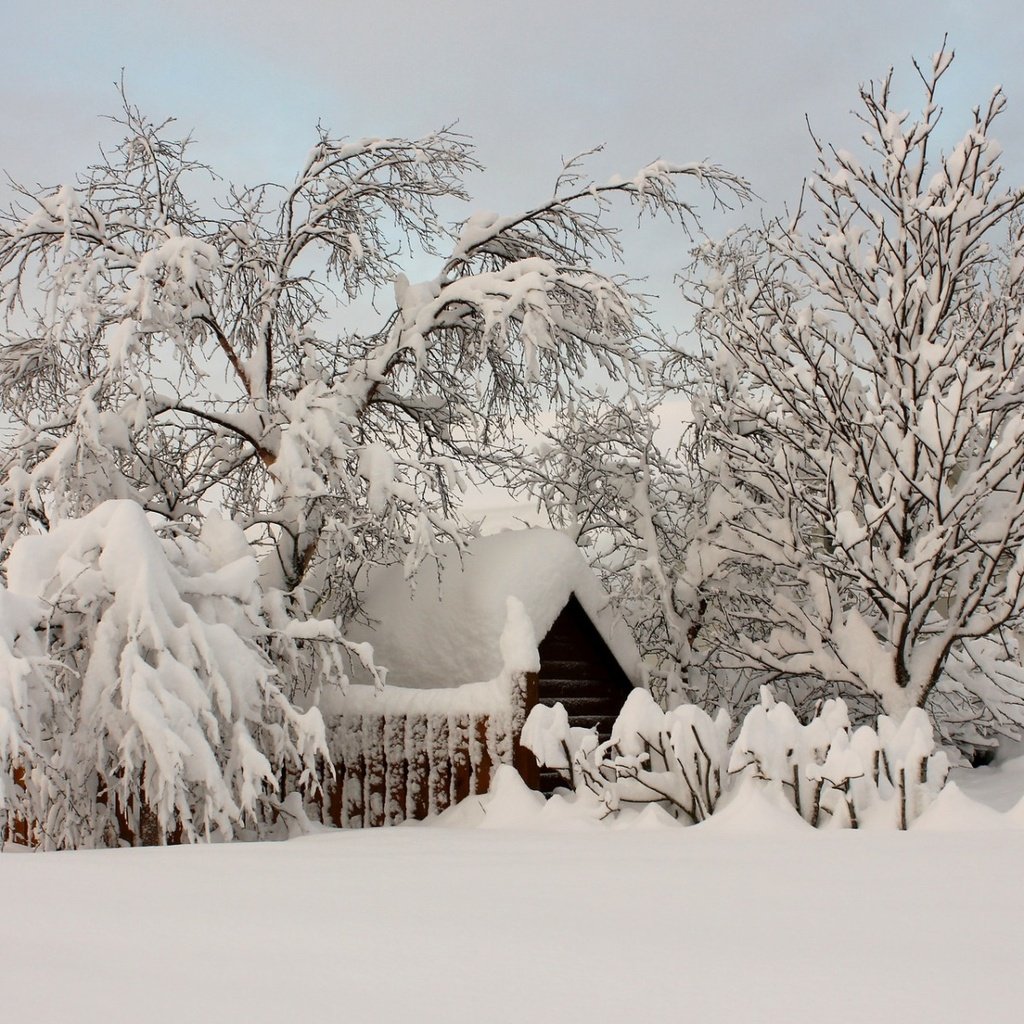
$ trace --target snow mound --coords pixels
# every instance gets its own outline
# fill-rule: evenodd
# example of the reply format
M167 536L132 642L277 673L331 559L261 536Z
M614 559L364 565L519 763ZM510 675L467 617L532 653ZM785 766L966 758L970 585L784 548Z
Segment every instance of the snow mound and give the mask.
M941 832L980 831L1012 827L1012 812L1004 814L972 799L955 782L949 781L929 806L911 826L913 830ZM1020 822L1024 826L1024 816Z
M691 827L701 834L771 835L797 832L814 833L815 829L800 816L786 798L779 783L768 783L749 777L744 777L727 796L720 801L714 812L707 820Z
M408 819L400 827L479 828L486 813L486 804L491 793L482 795L473 795L450 807L438 815L427 818L421 821Z
M537 828L546 803L544 795L528 788L514 767L504 764L496 769L489 792L468 798L447 810L428 823L435 826L448 827L504 829Z
M564 789L548 798L527 786L515 768L510 765L500 765L495 772L489 792L468 798L427 822L430 826L508 830L574 831L592 828L600 824L599 819L606 810L588 790L578 795Z
M504 829L535 826L545 807L546 802L543 795L527 787L515 769L508 765L501 765L496 771L484 810L484 816L480 828Z
M615 823L616 829L642 832L661 831L667 829L678 829L682 827L681 823L659 804L655 803L649 803L644 806L642 810L638 811L631 809L619 812L619 816Z
M1022 796L1013 807L1010 808L1003 816L1007 825L1014 828L1024 828L1024 796Z
M509 531L471 541L461 554L453 545L443 549L436 565L426 563L412 579L406 579L401 565L373 571L364 592L364 607L369 624L354 623L347 631L348 640L372 643L376 664L387 667L387 683L410 688L440 688L493 679L503 670L500 642L507 618L507 599L514 596L522 603L537 641L545 636L571 596L575 595L628 677L636 684L642 679L641 659L624 620L611 608L608 596L573 541L566 535L546 528ZM360 666L353 666L353 682L368 682Z
M541 816L542 827L557 829L559 831L574 831L589 830L601 826L601 817L606 813L606 809L589 790L583 790L579 793L564 789L548 797Z
M624 805L613 814L599 797L586 788L576 793L562 788L546 800L538 793L528 788L512 765L500 765L496 771L490 793L469 798L428 822L431 826L517 830L579 831L600 828L644 832L683 828L688 835L763 837L813 835L818 832L798 814L778 783L743 775L721 799L711 817L697 826L678 820L660 804ZM1006 813L969 796L956 782L950 781L926 810L910 825L913 830L933 833L1011 831L1024 829L1024 797ZM861 830L893 832L897 826L891 801L878 801L866 807L860 817ZM823 826L826 831L840 826L827 819Z
M658 803L622 807L617 813L610 814L602 801L587 789L576 794L563 789L546 800L541 794L529 788L511 765L502 765L497 769L489 793L469 798L426 823L432 827L498 829L513 831L579 831L605 828L617 831L657 832L668 830L699 830L699 834L771 835L775 834L814 833L814 829L797 814L777 785L767 785L757 780L743 780L708 821L696 826L686 826Z
M1019 801L1024 793L1024 755L1010 758L999 756L992 765L976 768L963 768L953 771L952 776L963 791L974 800L985 803L999 811L1008 811ZM1000 755L1003 750L1003 743L1000 742Z

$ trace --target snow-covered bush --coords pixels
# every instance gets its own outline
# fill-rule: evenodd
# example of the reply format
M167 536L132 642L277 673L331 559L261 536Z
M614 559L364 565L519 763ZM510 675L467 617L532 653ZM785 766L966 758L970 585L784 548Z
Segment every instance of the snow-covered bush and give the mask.
M575 787L585 786L600 796L610 813L616 811L623 803L662 802L676 815L697 823L711 815L722 792L728 752L729 717L721 710L714 719L695 705L681 705L668 712L663 711L646 689L637 688L629 696L612 729L610 741L600 745L593 730L569 729L567 717L561 704L552 709L539 705L530 712L523 734L523 742L545 766L569 772Z
M570 726L568 714L562 703L557 703L552 707L541 704L534 705L527 717L521 733L521 744L533 753L540 765L561 771L575 788L584 778L580 770L584 760L598 746L595 730Z
M856 828L863 824L887 820L904 828L925 809L944 784L949 766L947 755L936 747L931 723L923 709L911 709L899 724L887 716L879 716L876 730L866 725L852 729L846 703L839 699L827 700L804 725L787 704L777 701L768 687L761 689L760 703L747 712L729 758L729 774L739 777L744 775L779 786L797 811L815 827L830 822Z
M729 772L734 775L748 774L759 780L781 784L797 811L815 826L822 818L824 778L818 769L826 762L833 792L844 791L849 779L862 777L864 772L859 759L836 736L847 736L849 720L845 704L840 700L828 700L807 724L802 724L788 704L776 701L770 690L764 686L761 691L761 702L746 713L729 759ZM835 812L834 801L830 801L825 794L826 811Z
M666 713L644 689L630 694L607 742L599 745L595 731L571 729L562 706L533 708L523 732L523 742L544 766L563 770L577 790L585 787L597 795L611 814L625 804L658 803L690 824L708 819L729 790L745 778L782 791L799 815L815 827L831 824L855 828L886 823L904 829L924 811L944 785L948 769L947 755L937 748L929 719L921 709L912 709L899 724L881 715L876 730L864 725L853 730L844 701L828 700L805 724L765 686L759 703L746 714L734 744L729 745L730 718L721 710L713 720L700 707L683 704Z
M78 847L115 843L120 835L153 843L171 832L189 840L215 833L231 838L243 820L258 821L283 766L295 772L305 784L316 785L316 757L327 754L323 721L317 708L298 709L266 652L272 629L264 614L256 559L237 526L213 519L195 541L181 533L161 540L137 502L109 500L81 519L60 522L50 533L18 540L7 561L8 589L0 599L0 793L7 814L30 823L36 841L47 847ZM328 637L335 627L321 623L321 636Z

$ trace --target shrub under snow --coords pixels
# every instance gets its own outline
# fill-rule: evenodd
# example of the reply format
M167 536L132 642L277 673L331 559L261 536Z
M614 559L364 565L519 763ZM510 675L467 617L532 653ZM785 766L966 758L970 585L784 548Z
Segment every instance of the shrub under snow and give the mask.
M647 691L638 689L629 696L607 742L600 744L594 731L570 728L562 705L534 707L523 731L523 742L543 765L568 773L575 788L585 787L599 796L611 814L625 804L658 803L683 820L694 823L707 820L732 785L744 778L781 791L799 814L811 824L858 828L868 824L890 824L904 829L924 811L944 785L949 766L946 754L937 748L930 721L921 708L912 709L899 721L880 715L876 730L866 725L852 730L846 704L840 699L826 701L805 725L788 705L776 701L769 688L764 687L760 703L749 711L731 748L728 740L731 722L723 710L713 718L694 704L663 711Z
M22 538L7 561L8 592L0 591L0 800L10 822L30 823L36 841L48 848L110 844L127 835L156 842L173 831L187 840L216 832L230 838L244 818L257 819L264 793L275 791L277 774L285 765L310 782L318 755L326 753L324 724L317 708L301 712L288 697L266 651L272 637L257 580L259 567L240 530L229 523L213 520L196 541L181 534L165 541L155 533L143 509L132 501L108 501L81 519L62 522L46 535Z

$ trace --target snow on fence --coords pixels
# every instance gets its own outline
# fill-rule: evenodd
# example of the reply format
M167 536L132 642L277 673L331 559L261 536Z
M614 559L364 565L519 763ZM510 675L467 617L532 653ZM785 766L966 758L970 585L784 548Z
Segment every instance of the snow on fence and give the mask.
M525 719L537 700L537 672L505 672L495 680L439 690L419 690L395 687L350 686L344 698L344 712L328 720L328 742L335 755L335 777L325 784L324 819L340 827L369 827L398 824L407 819L422 820L474 794L486 793L498 764L513 764L528 782L535 782L536 760L519 742Z

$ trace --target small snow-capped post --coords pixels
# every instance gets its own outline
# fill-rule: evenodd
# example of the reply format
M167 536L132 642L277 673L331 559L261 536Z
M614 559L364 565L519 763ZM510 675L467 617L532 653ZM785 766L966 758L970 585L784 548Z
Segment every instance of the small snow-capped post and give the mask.
M745 569L756 586L719 595L743 629L715 637L721 662L742 668L745 686L760 678L784 682L810 704L838 689L871 711L900 716L927 707L943 737L970 755L1024 728L1024 679L1012 634L1024 607L1024 225L1024 188L1005 186L993 129L1006 101L1000 90L974 111L964 137L944 154L937 149L938 90L953 55L944 45L929 68L917 66L925 91L922 114L914 118L896 107L891 75L860 90L865 152L858 154L815 141L819 159L794 216L703 246L687 290L698 303L705 379L694 391L710 505L721 511L710 545L725 565Z
M538 763L532 752L523 742L523 733L528 716L538 702L540 659L533 624L522 602L511 594L506 600L506 618L500 641L500 648L503 664L502 675L508 680L512 712L510 721L513 765L530 788L536 788L539 783Z

